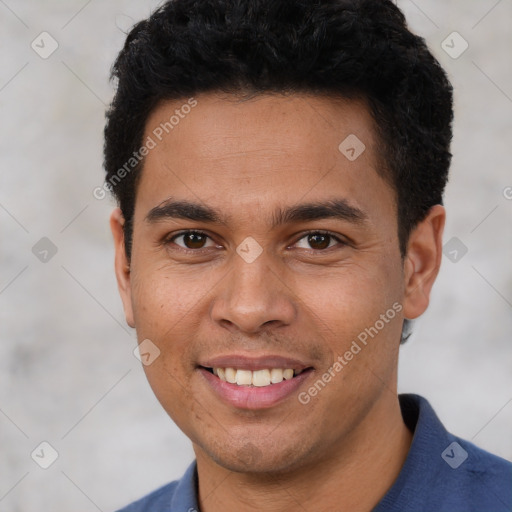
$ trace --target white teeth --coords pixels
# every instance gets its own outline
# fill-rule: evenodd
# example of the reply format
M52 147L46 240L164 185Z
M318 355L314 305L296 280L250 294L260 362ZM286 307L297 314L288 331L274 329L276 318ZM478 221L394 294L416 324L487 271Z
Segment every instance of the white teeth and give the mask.
M213 373L223 381L241 386L247 386L264 387L273 384L278 384L284 380L288 380L294 377L294 369L281 369L277 368L267 369L263 369L254 371L230 368L217 368L219 367L213 369ZM302 372L300 370L296 372L297 375Z
M286 380L292 379L293 377L294 372L293 369L285 369L283 372L283 378Z
M252 384L259 387L268 386L271 382L270 375L270 371L266 369L262 369L264 370L260 370L252 372Z
M274 384L282 382L283 378L283 370L281 369L272 369L270 373L270 377L272 384Z
M239 385L251 385L252 383L252 372L249 370L237 370L236 375L236 384Z
M236 375L237 371L232 368L226 368L225 371L225 380L230 383L236 383Z

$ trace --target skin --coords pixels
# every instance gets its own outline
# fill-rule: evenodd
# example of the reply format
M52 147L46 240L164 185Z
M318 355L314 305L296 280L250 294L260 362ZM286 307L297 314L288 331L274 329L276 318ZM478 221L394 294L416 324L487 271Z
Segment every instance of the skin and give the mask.
M305 510L371 511L397 478L413 437L403 422L397 396L397 366L402 320L416 318L427 309L430 291L439 270L445 209L437 204L411 234L404 260L399 251L394 189L378 173L373 120L363 102L308 95L263 95L244 101L211 93L196 96L198 104L147 156L136 196L131 262L125 257L122 212L117 208L110 217L116 252L116 273L128 324L136 329L139 342L149 338L162 352L145 370L152 389L168 414L192 441L198 464L200 506L202 511L253 510L283 511L300 506ZM360 333L374 324L396 302L403 307L333 379L304 406L294 394L273 407L253 411L226 404L207 383L196 365L210 357L234 353L298 357L314 367L298 391L307 391L350 346ZM341 198L364 213L364 223L329 217L271 225L276 209ZM150 223L147 213L169 199L192 202L218 210L222 223L165 217ZM159 105L147 121L146 137L185 103L173 100ZM356 134L367 148L355 161L349 161L337 148L349 134ZM250 235L264 250L251 264L241 258L235 249ZM196 239L187 253L184 238L171 238L183 230L200 230L209 237ZM329 231L345 244L333 238L308 239L308 232Z

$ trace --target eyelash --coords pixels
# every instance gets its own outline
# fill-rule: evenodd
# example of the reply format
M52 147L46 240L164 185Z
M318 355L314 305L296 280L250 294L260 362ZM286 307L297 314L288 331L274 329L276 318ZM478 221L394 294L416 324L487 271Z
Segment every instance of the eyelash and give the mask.
M348 246L347 242L343 240L338 236L331 232L322 230L312 230L302 234L294 243L293 245L297 244L301 240L311 235L319 235L328 236L336 241L339 246ZM175 243L175 240L181 236L189 234L193 234L206 237L213 241L212 237L203 231L195 230L185 230L164 239L162 244L167 245L171 243ZM204 249L211 249L209 248L189 249L178 245L179 250L188 253L194 253L196 254ZM328 247L324 249L309 249L310 252L325 252L336 247Z

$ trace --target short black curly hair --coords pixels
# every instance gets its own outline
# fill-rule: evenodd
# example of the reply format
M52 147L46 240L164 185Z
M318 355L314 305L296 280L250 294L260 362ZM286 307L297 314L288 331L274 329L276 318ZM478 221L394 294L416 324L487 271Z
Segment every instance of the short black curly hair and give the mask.
M441 204L451 158L450 145L452 134L452 87L444 71L428 49L424 40L409 31L403 14L391 0L169 0L147 19L136 24L128 34L126 41L113 66L111 78L118 82L115 96L106 114L104 161L106 172L106 187L114 193L125 219L125 245L128 259L131 253L132 225L137 184L144 160L136 161L131 172L126 172L126 165L141 146L148 117L162 100L182 99L206 92L255 95L261 93L308 93L364 99L375 122L380 150L380 174L395 188L398 220L398 236L402 258L405 254L410 232L434 204Z

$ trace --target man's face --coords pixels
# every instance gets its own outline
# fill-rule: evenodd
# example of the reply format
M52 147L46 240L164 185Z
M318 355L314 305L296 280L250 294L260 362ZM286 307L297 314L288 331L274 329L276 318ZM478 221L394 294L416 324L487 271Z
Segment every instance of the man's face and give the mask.
M196 96L197 105L183 116L182 102L168 102L158 107L147 121L145 141L149 135L158 144L148 153L138 188L135 208L131 268L123 298L129 323L136 327L139 342L148 339L160 349L160 356L145 368L150 385L166 411L193 442L197 453L204 454L228 469L243 471L283 471L321 460L335 452L342 453L379 400L396 390L396 365L403 315L404 269L399 250L394 190L377 173L378 160L372 119L362 103L312 96L262 96L243 102L210 94ZM178 123L159 142L154 130L178 111L182 112ZM253 379L258 385L229 384L211 371L220 366L223 378ZM283 380L283 369L295 370L299 375ZM325 383L309 391L323 375ZM343 356L352 349L353 358Z

